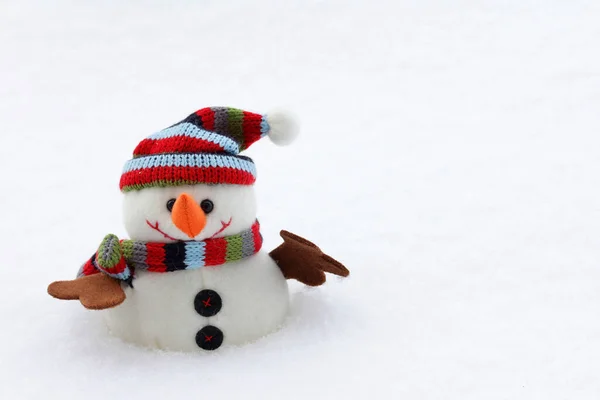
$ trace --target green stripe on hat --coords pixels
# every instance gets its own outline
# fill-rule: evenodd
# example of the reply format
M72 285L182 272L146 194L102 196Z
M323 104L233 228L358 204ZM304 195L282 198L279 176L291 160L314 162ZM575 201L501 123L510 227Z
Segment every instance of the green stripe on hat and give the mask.
M238 109L234 108L227 108L228 116L228 131L231 136L234 140L240 144L242 148L245 141L243 129L243 121L244 117L243 110Z

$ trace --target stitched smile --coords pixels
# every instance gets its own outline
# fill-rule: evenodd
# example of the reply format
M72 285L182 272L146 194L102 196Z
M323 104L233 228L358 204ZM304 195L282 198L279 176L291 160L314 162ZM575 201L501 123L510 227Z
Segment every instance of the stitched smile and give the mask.
M210 237L211 239L215 237L217 235L221 233L231 225L232 221L232 217L231 216L229 222L225 223L226 222L221 221L222 225L221 229L214 234Z
M178 241L178 239L176 239L170 236L164 232L159 228L159 224L158 221L153 225L147 220L146 219L146 223L153 229L157 231L162 234L165 238L170 239L168 240Z
M166 238L170 240L177 241L181 241L178 239L176 239L164 232L159 228L159 225L158 220L153 226L147 219L146 221L147 225L151 228L159 232L160 233ZM230 217L230 220L226 223L222 221L221 220L222 226L215 234L214 234L209 238L213 238L217 235L221 233L231 225L232 221L232 217Z

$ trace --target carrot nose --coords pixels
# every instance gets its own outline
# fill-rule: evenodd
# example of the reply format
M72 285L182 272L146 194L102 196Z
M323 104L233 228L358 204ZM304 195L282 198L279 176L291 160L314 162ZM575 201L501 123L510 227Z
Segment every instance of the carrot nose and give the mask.
M206 224L206 215L199 205L194 201L193 197L183 192L177 199L172 208L172 221L179 229L191 238L193 238L199 234L204 228Z

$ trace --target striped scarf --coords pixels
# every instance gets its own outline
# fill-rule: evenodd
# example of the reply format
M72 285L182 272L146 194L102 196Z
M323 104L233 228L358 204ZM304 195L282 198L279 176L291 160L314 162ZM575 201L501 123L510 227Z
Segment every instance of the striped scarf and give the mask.
M249 229L237 234L220 238L208 239L201 241L181 241L173 243L146 242L129 240L120 240L114 235L107 235L102 242L98 250L79 270L78 277L102 273L131 284L133 277L133 271L136 269L162 273L183 270L188 270L221 265L228 262L240 260L255 254L259 251L262 245L262 237L258 220Z

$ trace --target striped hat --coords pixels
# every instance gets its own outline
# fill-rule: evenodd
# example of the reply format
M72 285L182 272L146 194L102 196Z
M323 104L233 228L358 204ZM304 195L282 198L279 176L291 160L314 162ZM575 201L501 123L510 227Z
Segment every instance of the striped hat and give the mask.
M120 181L120 189L124 192L151 187L159 187L194 184L229 184L250 185L254 183L256 178L256 169L252 159L238 154L266 135L277 145L285 145L291 143L297 135L297 128L293 120L286 114L279 112L263 115L226 107L211 107L198 110L180 122L152 135L140 142L134 151L133 158L126 163Z

